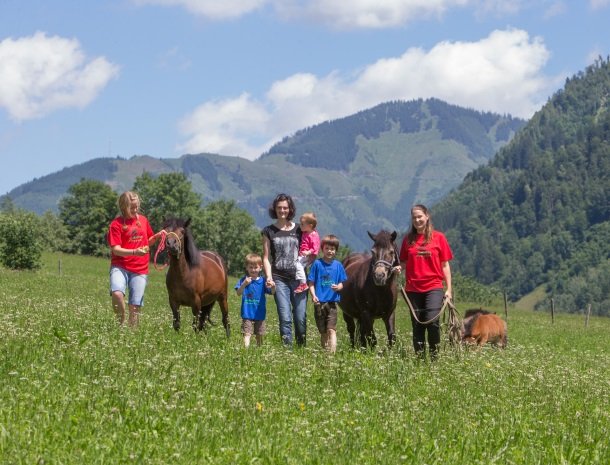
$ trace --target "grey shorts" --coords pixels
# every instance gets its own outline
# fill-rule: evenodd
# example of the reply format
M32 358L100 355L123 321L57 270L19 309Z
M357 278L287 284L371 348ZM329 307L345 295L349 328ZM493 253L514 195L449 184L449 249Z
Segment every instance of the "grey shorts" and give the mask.
M242 319L242 325L241 329L242 331L242 335L248 334L253 335L251 334L258 335L266 335L266 327L265 320Z
M337 306L336 302L327 302L321 303L314 304L314 314L317 327L320 333L325 333L329 330L336 330L337 320Z

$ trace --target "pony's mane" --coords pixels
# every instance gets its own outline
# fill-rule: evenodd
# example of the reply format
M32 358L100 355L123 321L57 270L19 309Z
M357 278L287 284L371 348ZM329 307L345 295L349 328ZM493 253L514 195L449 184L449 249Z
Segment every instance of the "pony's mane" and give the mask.
M196 244L189 226L190 221L177 218L168 218L163 225L163 229L170 230L174 230L180 228L184 229L183 242L183 249L188 266L191 268L199 266L201 254Z

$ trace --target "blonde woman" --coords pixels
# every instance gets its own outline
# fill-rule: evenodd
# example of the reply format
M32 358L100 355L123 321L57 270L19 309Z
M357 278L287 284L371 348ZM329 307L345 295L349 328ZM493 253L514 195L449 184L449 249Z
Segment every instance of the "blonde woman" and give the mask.
M161 236L162 232L154 234L146 217L139 213L140 203L139 197L135 192L127 191L119 195L118 206L121 214L114 219L109 226L108 241L111 251L110 282L110 292L114 311L121 326L125 323L125 297L127 289L129 293L128 305L129 313L128 323L133 328L138 325L140 311L143 303L149 268L149 245L154 244Z

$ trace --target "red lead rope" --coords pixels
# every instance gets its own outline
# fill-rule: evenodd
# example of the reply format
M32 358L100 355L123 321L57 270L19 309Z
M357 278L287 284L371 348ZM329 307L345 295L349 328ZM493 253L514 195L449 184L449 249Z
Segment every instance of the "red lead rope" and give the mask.
M163 229L161 232L161 239L155 254L153 264L155 269L159 271L163 270L164 268L168 266L167 262L163 264L160 268L157 264L157 259L159 254L164 250L166 245L165 242L166 237L167 233Z

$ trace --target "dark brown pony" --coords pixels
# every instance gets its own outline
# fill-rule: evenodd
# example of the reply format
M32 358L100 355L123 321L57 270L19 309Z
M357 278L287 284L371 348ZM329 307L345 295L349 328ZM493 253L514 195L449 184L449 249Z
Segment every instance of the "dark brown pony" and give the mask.
M374 347L377 341L374 331L374 320L381 318L384 322L390 347L395 341L395 309L397 301L397 283L392 268L400 263L398 257L395 241L397 234L383 230L375 235L367 233L374 243L370 254L357 253L351 254L343 260L343 264L348 278L342 287L340 304L350 337L351 345L355 347L355 334L358 329L360 347Z
M169 301L173 316L173 326L175 330L180 330L180 306L190 306L193 314L193 327L197 332L205 329L206 323L210 321L210 314L215 301L219 304L222 314L222 321L227 337L231 336L228 315L228 273L223 259L215 252L198 250L189 227L191 220L169 219L164 222L163 228L167 234L165 238L165 247L169 256L169 266L166 277L166 286L168 291Z
M489 342L502 348L505 348L507 344L507 326L505 321L500 318L497 314L481 309L470 309L465 312L463 323L463 328L462 341L467 344L475 344L480 347Z

